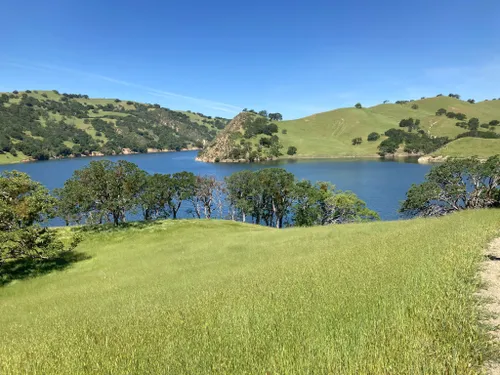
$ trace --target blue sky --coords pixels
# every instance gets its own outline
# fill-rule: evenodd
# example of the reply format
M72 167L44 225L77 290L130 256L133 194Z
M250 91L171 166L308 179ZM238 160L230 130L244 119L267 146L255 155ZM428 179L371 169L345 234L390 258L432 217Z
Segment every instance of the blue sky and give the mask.
M314 0L194 1L82 1L54 0L47 2L27 0L3 3L0 15L1 46L0 51L0 91L32 89L57 89L62 92L87 94L94 97L115 97L160 104L173 109L190 109L212 115L231 117L244 107L282 112L285 118L295 118L360 102L367 107L388 100L408 99L452 92L478 100L500 96L500 0L425 0L409 2L399 0L357 1Z

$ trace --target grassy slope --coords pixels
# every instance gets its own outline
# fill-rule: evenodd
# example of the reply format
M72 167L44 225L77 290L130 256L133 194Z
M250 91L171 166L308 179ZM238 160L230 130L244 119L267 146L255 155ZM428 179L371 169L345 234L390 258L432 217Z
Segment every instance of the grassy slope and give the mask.
M30 280L15 282L0 289L0 373L61 373L72 374L125 373L156 374L251 373L414 374L475 373L481 363L485 343L478 327L477 305L473 295L478 285L475 279L484 246L499 232L500 211L489 210L464 213L433 219L280 230L222 221L167 221L140 228L98 233L89 236L77 249L92 256L66 270Z
M117 106L119 105L128 110L135 110L135 104L127 104L128 100L122 100L117 103L115 99L95 98L90 98L86 99L82 98L75 98L74 100L83 104L83 103L96 105L100 104L101 105L111 104ZM104 136L97 136L95 130L91 124L84 124L82 119L74 117L70 117L65 119L69 123L73 123L79 128L84 130L96 140L106 142L107 138ZM27 95L32 96L39 100L49 100L60 101L63 96L50 90L37 90L36 94L33 89L32 92ZM108 118L108 116L127 116L127 113L99 110L99 113L88 112L89 118L96 117L102 117L109 122L115 122L113 118ZM15 163L27 158L23 155L22 157L14 157L9 153L4 154L0 154L0 164ZM202 123L203 117L195 114L190 114L181 110L180 112L187 114L193 122L211 129L218 131L218 129L211 124ZM63 116L62 115L49 113L51 117L56 120L61 120ZM19 102L20 99L10 99L11 102L15 103ZM24 93L24 91L19 91L19 96ZM47 97L42 96L44 93Z
M500 101L491 101L472 104L445 96L419 100L402 105L396 104L385 104L363 109L345 108L317 114L297 120L279 122L280 131L279 136L286 149L292 145L298 148L297 157L331 157L354 156L369 156L377 154L377 147L380 142L369 142L365 139L372 132L382 133L391 128L397 127L401 119L411 117L420 119L422 128L435 136L446 136L453 138L466 130L455 126L457 119L450 119L445 116L434 116L437 109L444 108L449 111L465 113L469 118L478 117L481 122L488 122L494 119L500 119ZM363 144L354 147L351 142L354 137L363 137ZM416 110L411 109L411 104L416 104L420 107ZM286 135L280 132L284 129L288 130ZM499 126L496 131L500 131Z
M461 157L476 156L480 158L486 158L495 155L500 154L500 139L465 138L461 138L451 142L433 153L432 156L440 156Z

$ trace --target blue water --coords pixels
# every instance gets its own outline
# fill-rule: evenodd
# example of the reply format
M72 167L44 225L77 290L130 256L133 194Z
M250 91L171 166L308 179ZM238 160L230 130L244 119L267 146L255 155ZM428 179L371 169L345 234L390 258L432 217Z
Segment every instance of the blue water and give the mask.
M74 170L82 168L92 160L107 159L115 161L122 159L135 163L142 169L150 173L173 173L186 170L196 174L213 175L220 179L237 171L244 169L256 170L271 167L281 167L295 174L298 179L307 179L313 181L328 181L336 185L339 189L352 191L367 203L368 207L378 212L382 219L387 220L399 219L398 209L399 202L405 198L405 194L412 184L422 182L431 166L410 162L357 159L336 160L322 159L299 160L271 162L262 164L228 163L209 164L195 161L197 151L128 155L124 155L105 157L93 157L66 159L7 165L0 165L0 171L7 170L17 170L27 173L34 179L42 183L50 189L62 186L65 180L71 177Z

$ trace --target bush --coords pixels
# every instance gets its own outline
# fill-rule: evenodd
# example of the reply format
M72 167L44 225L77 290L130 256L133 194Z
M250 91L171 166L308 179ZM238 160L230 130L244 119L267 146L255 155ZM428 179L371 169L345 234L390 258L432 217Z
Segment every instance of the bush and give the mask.
M297 148L294 146L289 146L287 151L287 155L290 155L291 156L296 154L297 152Z
M379 139L380 138L380 134L377 133L377 132L373 132L369 134L367 138L368 141L375 141Z
M447 111L445 110L447 109L441 108L437 110L436 113L437 116L446 115Z
M362 142L362 138L360 137L355 137L357 138L353 138L352 141L352 145L360 145Z
M359 109L363 108L362 107L361 103L356 103L355 106L355 108Z
M282 134L286 135L287 133L287 129L283 129L282 132Z
M416 110L420 107L416 104L413 104L411 107L412 109Z

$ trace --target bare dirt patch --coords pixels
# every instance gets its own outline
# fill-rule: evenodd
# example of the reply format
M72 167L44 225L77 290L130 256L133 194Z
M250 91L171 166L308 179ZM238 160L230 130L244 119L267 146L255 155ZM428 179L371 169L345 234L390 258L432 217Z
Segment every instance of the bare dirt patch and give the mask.
M486 300L486 308L488 315L485 322L491 328L489 334L490 332L492 338L498 345L500 342L500 237L490 243L486 253L486 257L481 274L481 278L485 284L485 288L480 291L480 296ZM486 368L487 373L493 375L500 375L500 362L496 361L487 363Z

